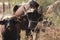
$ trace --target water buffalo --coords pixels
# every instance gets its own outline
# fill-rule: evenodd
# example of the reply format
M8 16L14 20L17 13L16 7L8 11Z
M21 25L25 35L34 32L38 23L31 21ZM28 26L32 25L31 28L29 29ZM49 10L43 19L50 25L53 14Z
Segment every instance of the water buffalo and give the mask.
M25 7L22 6L22 7L18 8L18 10L15 12L15 16L18 16L19 17L22 23L21 24L22 24L22 28L24 30L25 29L26 30L26 36L29 36L31 33L32 30L34 30L34 28L35 28L38 22L43 20L43 12L42 12L42 9L41 6L39 6L39 4L36 2L35 1L32 1L32 2L31 1L29 5L26 5ZM33 9L33 11L30 10L30 9ZM27 11L27 9L31 11ZM29 6L30 5L30 7ZM20 9L20 8L22 8ZM25 13L27 13L25 14ZM28 9L29 8L29 9ZM20 14L21 13L21 14ZM38 30L39 30L39 29Z
M20 30L26 30L26 34L27 38L31 33L31 31L33 31L36 26L38 22L43 20L43 15L42 10L38 3L34 1L32 1L30 2L24 6L17 7L17 5L13 11L14 11L14 14L12 18L6 20L0 21L0 24L5 25L5 29L6 29L4 33L3 34L4 40L20 40L19 37L20 39L19 32L20 34ZM26 11L31 9L33 9L33 11L31 12ZM26 14L25 15L25 13L26 13ZM19 30L18 31L18 29L19 29ZM38 28L38 30L39 30L39 29Z

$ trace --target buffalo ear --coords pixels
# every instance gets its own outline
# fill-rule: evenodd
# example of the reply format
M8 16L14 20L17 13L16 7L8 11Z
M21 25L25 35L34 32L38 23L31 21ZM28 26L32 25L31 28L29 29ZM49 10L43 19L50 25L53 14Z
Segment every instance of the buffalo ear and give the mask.
M15 5L13 9L13 12L16 12L19 7L19 5Z
M5 20L1 21L0 20L0 24L4 25L7 21Z
M0 25L1 23L3 26L4 22L5 21L0 21Z

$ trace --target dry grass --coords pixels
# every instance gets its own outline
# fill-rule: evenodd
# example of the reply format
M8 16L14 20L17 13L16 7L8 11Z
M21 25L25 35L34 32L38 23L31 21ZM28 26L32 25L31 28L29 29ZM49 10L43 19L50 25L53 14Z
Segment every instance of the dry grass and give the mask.
M41 30L40 35L40 40L60 40L60 27L46 27L45 30L45 32L42 32Z
M40 29L39 38L38 40L60 40L60 27L56 26L51 26L49 27L43 27L45 28L45 32L41 32L43 31L41 30ZM24 37L23 33L24 35L23 31L21 35ZM23 40L25 40L24 38Z

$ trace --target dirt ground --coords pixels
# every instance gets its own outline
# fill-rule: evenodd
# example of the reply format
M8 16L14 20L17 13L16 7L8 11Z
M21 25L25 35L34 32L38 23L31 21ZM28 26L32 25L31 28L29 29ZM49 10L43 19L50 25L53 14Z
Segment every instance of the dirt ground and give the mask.
M60 40L60 27L57 28L53 27L46 27L45 32L40 32L40 40Z

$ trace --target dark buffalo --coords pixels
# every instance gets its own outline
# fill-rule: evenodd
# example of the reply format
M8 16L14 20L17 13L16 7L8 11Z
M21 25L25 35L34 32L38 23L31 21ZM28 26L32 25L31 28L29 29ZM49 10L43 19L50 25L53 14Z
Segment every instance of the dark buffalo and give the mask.
M24 16L19 16L20 15L21 15L19 11L20 10L22 9L18 9L16 13L15 14L16 16L19 12L19 15L17 15L20 17L22 29L25 30L26 30L26 36L28 36L32 33L30 32L35 30L34 29L36 26L38 22L43 20L43 16L42 7L40 6L39 5L37 2L34 1L30 2L30 10L31 8L35 10L32 12L27 12L27 10L22 11L22 13L25 13L22 15ZM22 10L24 8L25 10L28 6L25 8L23 6ZM40 29L37 29L38 32ZM25 14L26 12L26 15L24 15ZM18 6L18 8L19 8L19 7Z
M5 30L2 35L3 35L3 40L18 40L19 38L19 34L18 27L19 25L17 24L21 24L17 21L15 20L17 19L13 18L11 19L7 20L9 19L5 19L2 21L0 21L0 24L5 25ZM18 25L18 26L17 27L17 25Z
M28 36L32 33L30 32L35 30L34 29L36 26L38 22L43 20L43 16L42 7L40 6L39 5L37 2L33 1L33 3L32 1L30 5L32 6L29 8L33 8L35 10L32 12L26 12L26 15L25 16L21 16L21 20L23 21L22 24L23 26L22 27L26 29L26 36ZM38 33L40 29L39 28L35 29L37 30ZM24 19L27 19L25 23L24 20ZM27 22L29 23L26 23ZM26 25L26 26L25 27L25 25Z

